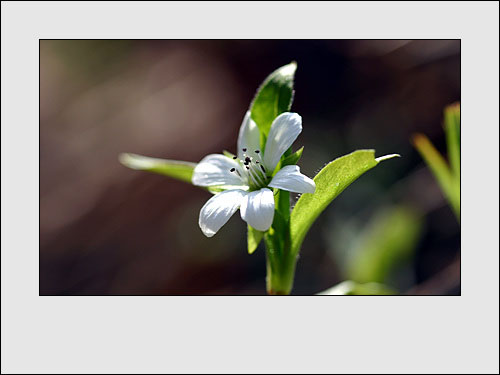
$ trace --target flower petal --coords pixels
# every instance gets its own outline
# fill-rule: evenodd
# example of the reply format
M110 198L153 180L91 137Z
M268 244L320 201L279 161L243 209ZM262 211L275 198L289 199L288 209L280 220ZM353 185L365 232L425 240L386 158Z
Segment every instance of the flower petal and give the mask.
M270 228L273 221L274 213L274 196L272 190L263 187L262 189L248 193L245 197L240 208L241 217L252 227L260 231L266 231Z
M260 133L258 128L255 122L251 118L250 111L247 111L240 127L237 145L237 154L240 159L244 159L243 152L244 154L243 148L247 149L248 154L256 150L260 150Z
M291 146L302 130L302 117L296 113L285 112L278 116L273 122L268 135L264 156L264 164L270 171L274 170L284 152Z
M316 187L314 181L308 177L300 173L300 168L296 165L288 165L279 170L276 174L271 181L268 186L285 190L298 193L314 193Z
M243 186L245 185L242 179L235 173L230 171L232 168L239 169L240 167L236 161L230 158L220 154L210 154L201 160L197 165L194 170L192 178L192 184L199 186L213 186L224 185Z
M248 193L241 190L227 190L214 196L207 201L200 211L199 220L199 225L202 231L207 237L211 237L225 224L241 205L245 197Z

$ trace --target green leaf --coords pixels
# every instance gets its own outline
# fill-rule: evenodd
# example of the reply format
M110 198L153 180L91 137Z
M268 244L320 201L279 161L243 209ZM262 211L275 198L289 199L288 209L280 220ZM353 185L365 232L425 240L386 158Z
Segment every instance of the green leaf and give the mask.
M137 170L143 170L167 176L186 182L191 183L192 176L196 163L147 157L135 154L127 153L123 153L119 155L119 161L125 166Z
M248 249L248 253L251 254L256 250L262 239L264 235L264 232L259 231L248 225L247 244Z
M377 212L365 229L359 231L355 245L349 249L345 268L347 278L359 283L376 282L390 284L390 279L397 267L410 260L413 255L418 241L420 237L422 225L420 215L412 208L402 205L383 209Z
M364 173L377 165L380 161L389 159L400 155L389 155L375 159L374 154L375 150L359 150L334 160L326 165L315 177L316 190L314 194L304 194L300 197L292 211L290 220L291 232L291 248L293 254L298 254L302 243L309 229L321 212L348 186Z
M422 134L415 134L412 139L413 144L427 164L437 181L440 187L458 219L460 218L460 181L456 179L444 158L437 150L426 136Z
M265 140L266 139L270 129L273 120L280 114L289 110L291 106L293 98L293 82L297 64L293 62L278 69L269 75L260 86L251 105L251 117L256 123ZM264 147L264 143L260 146Z
M302 147L294 153L284 158L281 163L280 169L285 166L290 165L295 165L300 159L302 155L304 147Z
M371 283L360 284L350 280L347 280L337 285L322 292L318 293L318 295L393 295L397 293L394 290L382 284L370 282Z
M451 168L453 174L459 183L460 179L460 103L455 103L445 108L444 115L444 124L447 144L448 158Z

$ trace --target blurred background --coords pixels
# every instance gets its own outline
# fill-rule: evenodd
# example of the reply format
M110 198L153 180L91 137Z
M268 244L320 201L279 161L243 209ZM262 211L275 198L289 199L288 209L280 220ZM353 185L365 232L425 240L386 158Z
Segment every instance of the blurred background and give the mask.
M128 169L118 163L118 153L131 152L148 156L197 162L207 154L228 150L234 152L239 126L258 86L270 72L294 59L298 64L292 110L303 116L303 131L293 148L305 146L300 169L311 178L325 163L357 149L374 148L377 156L398 152L403 157L387 161L362 176L337 198L313 225L302 247L292 295L313 295L349 279L361 283L380 283L393 293L419 295L460 295L460 226L432 175L409 140L416 131L426 134L442 154L447 154L442 114L445 106L460 100L460 42L456 40L119 40L41 40L40 49L40 295L265 295L265 255L262 247L250 256L246 250L246 225L237 214L210 240L198 228L198 213L210 194L193 186L166 177Z

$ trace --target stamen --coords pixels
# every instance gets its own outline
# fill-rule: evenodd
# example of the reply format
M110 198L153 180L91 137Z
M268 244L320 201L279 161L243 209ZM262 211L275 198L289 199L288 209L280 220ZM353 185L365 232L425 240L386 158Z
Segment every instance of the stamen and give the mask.
M252 173L261 185L265 185L265 176L263 179L263 176L256 172L260 172L258 170L252 169L250 172Z
M262 184L262 182L256 179L252 173L251 174L251 170L248 174L253 183L258 186Z
M254 156L250 156L246 153L248 148L242 148L243 152L241 159L237 156L232 157L241 167L245 167L245 169L239 168L231 168L230 171L237 173L240 178L252 189L257 189L266 186L269 181L269 178L266 173L261 156L260 150L254 150L255 154L252 155Z

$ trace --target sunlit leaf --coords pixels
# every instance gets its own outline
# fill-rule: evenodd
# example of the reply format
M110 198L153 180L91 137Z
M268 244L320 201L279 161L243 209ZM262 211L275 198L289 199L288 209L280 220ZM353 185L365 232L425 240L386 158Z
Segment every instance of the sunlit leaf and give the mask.
M297 65L294 61L291 63L281 67L269 75L260 86L251 105L251 116L258 126L262 136L266 139L270 129L273 120L280 114L289 110L291 106L293 98L293 87L294 77Z
M182 161L154 158L128 153L123 153L119 155L119 159L122 164L132 169L147 171L171 177L175 179L190 183L195 166L196 168L196 163Z
M300 250L301 245L309 229L316 219L331 202L348 186L364 173L376 166L379 162L400 155L391 155L375 159L374 154L375 150L359 150L339 158L329 163L318 173L314 179L316 186L316 190L314 194L304 194L300 197L292 211L290 220L291 230L291 246L293 254L297 254Z

